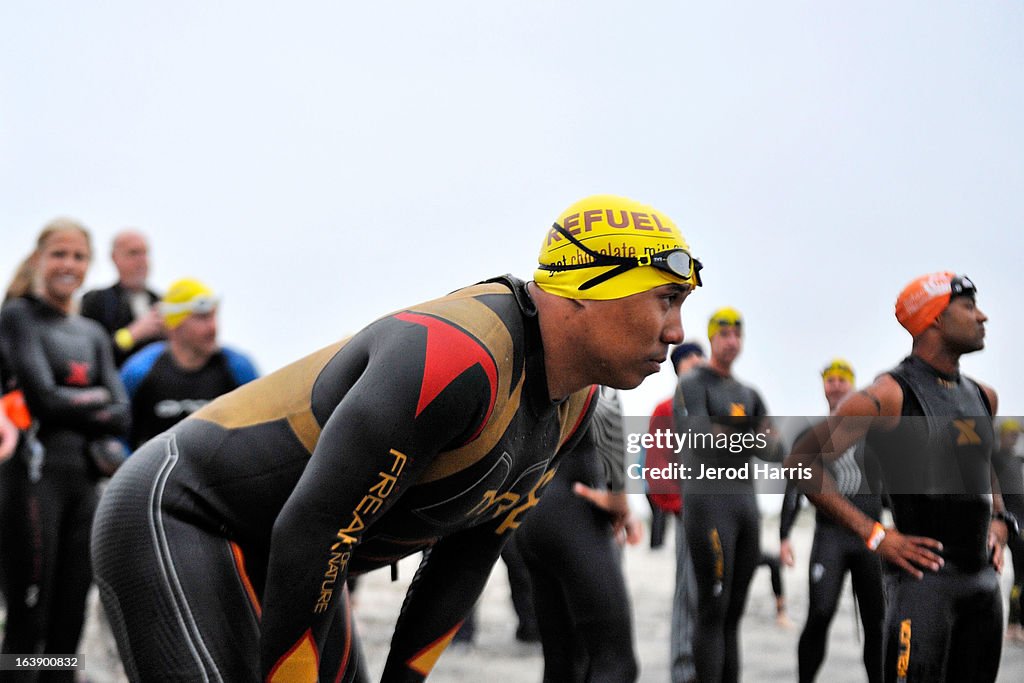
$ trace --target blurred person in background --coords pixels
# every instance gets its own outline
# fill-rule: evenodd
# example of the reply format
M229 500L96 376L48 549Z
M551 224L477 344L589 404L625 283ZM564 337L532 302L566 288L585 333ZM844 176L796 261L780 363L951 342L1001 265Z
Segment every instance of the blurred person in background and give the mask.
M685 683L697 678L693 657L692 637L697 607L697 587L683 520L681 488L678 481L671 479L652 479L646 483L648 487L647 497L652 509L652 531L651 548L656 547L655 536L663 536L668 514L675 516L676 534L675 542L676 566L670 637L670 657L671 677L672 683ZM670 357L677 378L684 376L697 366L705 362L705 353L698 343L685 342L674 347ZM673 430L673 397L669 397L655 407L650 419L648 431L653 434L666 429ZM677 456L671 449L653 447L646 450L645 467L662 468L677 461Z
M739 630L753 574L761 558L760 539L761 516L752 479L702 478L704 472L744 468L753 456L770 461L782 460L782 446L768 416L767 406L757 390L735 378L731 369L742 350L745 327L740 311L727 307L714 312L708 323L708 335L711 351L709 363L697 366L680 378L673 406L673 417L676 430L727 437L748 437L747 443L756 444L735 450L717 445L683 449L683 461L695 478L681 481L685 505L686 538L696 579L697 593L697 617L692 639L697 680L735 682L740 676Z
M877 555L854 533L823 512L818 510L809 564L808 616L798 644L799 681L807 683L814 680L825 658L829 629L838 608L846 574L850 573L863 630L863 660L869 682L878 683L882 680L882 639L884 619L884 599L881 564ZM876 520L880 519L882 508L877 471L864 440L848 448L835 462L825 463L836 480L840 492L863 513ZM837 357L821 373L825 397L831 414L854 389L855 376L851 364ZM796 563L789 535L800 508L801 492L792 478L787 483L780 519L780 555L783 563L791 567Z
M681 498L678 487L667 481L658 486L653 482L648 482L647 498L651 509L651 525L650 548L655 549L664 545L664 538L668 523L668 515L679 515L681 508ZM704 351L698 343L685 342L673 348L670 358L677 379L695 366L705 361ZM660 429L672 429L672 405L673 397L669 396L655 407L651 414L648 432L653 433ZM644 467L661 468L676 460L676 456L670 449L653 447L645 451Z
M638 675L638 663L633 647L632 608L616 540L637 544L642 537L641 525L629 518L618 540L608 499L610 494L624 490L625 446L621 404L616 390L601 386L590 430L591 442L588 448L579 448L573 457L563 460L535 511L517 530L511 542L519 548L529 570L534 605L544 657L544 683L571 683L589 681L632 682Z
M168 340L151 344L133 356L122 366L121 375L130 398L132 412L131 443L132 449L168 429L215 398L259 377L256 367L247 356L218 342L218 315L219 298L207 284L192 278L184 278L173 283L157 306Z
M15 276L0 313L0 347L5 365L22 393L32 422L16 454L0 464L0 554L8 612L2 647L3 654L67 655L76 653L83 624L87 592L92 580L89 545L90 529L98 498L97 484L101 477L96 454L127 433L129 414L127 399L114 362L109 337L98 324L75 313L74 296L82 285L92 254L88 231L72 219L54 219L37 238L36 247ZM73 681L74 671L48 671L38 677L47 680ZM18 680L33 679L33 674L18 673ZM13 675L10 671L0 671L0 680Z
M115 360L119 368L129 356L152 342L162 338L164 334L161 317L154 307L160 296L147 286L149 271L149 248L145 236L137 230L124 230L115 235L110 256L118 272L118 282L108 288L89 291L82 297L81 314L98 322L106 329L114 344Z

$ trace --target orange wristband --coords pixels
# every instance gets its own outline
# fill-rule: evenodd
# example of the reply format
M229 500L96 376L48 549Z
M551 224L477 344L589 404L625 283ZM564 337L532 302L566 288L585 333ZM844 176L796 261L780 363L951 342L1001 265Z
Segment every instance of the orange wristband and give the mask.
M880 522L875 522L873 529L866 542L867 547L872 551L876 551L887 534L884 527Z

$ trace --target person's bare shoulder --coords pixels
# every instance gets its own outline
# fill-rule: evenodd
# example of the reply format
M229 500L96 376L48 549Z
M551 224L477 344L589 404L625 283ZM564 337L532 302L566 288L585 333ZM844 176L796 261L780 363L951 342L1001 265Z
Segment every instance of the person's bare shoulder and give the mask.
M847 396L836 409L834 416L839 417L854 417L875 418L874 427L888 430L894 427L902 411L904 395L901 385L889 374L882 374L877 377L872 384Z

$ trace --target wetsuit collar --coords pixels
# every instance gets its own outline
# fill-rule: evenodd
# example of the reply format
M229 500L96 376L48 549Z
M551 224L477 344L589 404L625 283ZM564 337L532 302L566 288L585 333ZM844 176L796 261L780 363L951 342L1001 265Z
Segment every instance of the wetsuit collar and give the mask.
M48 302L34 293L27 293L22 296L35 305L52 314L61 317L68 317L70 314Z
M913 354L907 357L906 362L914 363L943 380L949 382L955 383L960 381L961 375L959 371L953 374L949 374L941 371L936 368L919 356Z
M709 364L699 365L697 369L703 372L708 377L721 380L729 380L734 378L731 372L728 374L723 374Z
M510 274L506 274L483 281L481 284L488 283L499 283L504 285L510 289L520 309L525 317L531 317L536 318L537 314L537 308L535 303L529 293L526 282Z
M486 280L485 283L500 283L509 288L523 317L527 382L525 400L531 412L536 416L541 416L551 411L568 398L552 402L547 384L547 377L543 346L536 304L529 292L525 281L508 274Z

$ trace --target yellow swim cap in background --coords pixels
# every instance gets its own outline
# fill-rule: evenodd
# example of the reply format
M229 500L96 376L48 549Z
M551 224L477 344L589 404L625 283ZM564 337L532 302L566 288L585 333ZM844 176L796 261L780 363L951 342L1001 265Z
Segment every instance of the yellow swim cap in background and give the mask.
M1005 418L1000 425L1000 434L1011 432L1022 432L1022 427L1019 421L1013 418Z
M827 379L831 376L837 376L848 381L852 386L855 382L855 376L851 365L845 359L839 358L835 358L822 371L821 375L823 380Z
M708 322L708 336L709 340L715 336L720 331L723 326L736 326L741 332L743 323L741 313L737 310L730 307L724 307L713 313Z
M158 308L167 329L173 329L179 325L192 313L207 313L213 311L219 302L212 289L200 281L192 278L186 278L173 282L159 303Z
M618 299L668 284L689 284L693 287L700 286L699 263L690 257L689 247L677 227L668 216L654 208L624 197L609 195L593 195L577 202L562 212L556 223L589 251L617 259L638 259L634 266L626 262L594 263L595 257L580 247L553 226L546 235L538 257L540 266L534 273L535 283L546 292L566 298L603 300ZM684 277L650 264L649 256L682 249L690 260L689 273ZM685 263L683 255L676 253L674 257Z

